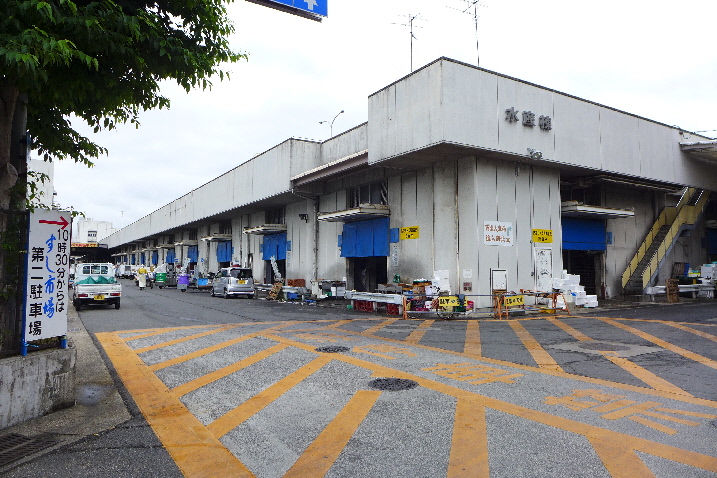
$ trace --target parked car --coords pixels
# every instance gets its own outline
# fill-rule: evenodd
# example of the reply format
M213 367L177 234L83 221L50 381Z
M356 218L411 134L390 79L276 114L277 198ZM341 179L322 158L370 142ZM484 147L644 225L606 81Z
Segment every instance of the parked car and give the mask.
M218 274L213 278L211 289L211 295L214 296L220 295L225 298L233 296L245 296L251 298L255 297L254 281L253 276L252 269L235 267L229 267L227 268L222 268Z
M117 310L120 308L121 291L122 285L116 282L114 267L111 263L84 263L77 265L75 273L75 281L72 294L72 298L73 304L78 312L84 305L91 304L113 304Z

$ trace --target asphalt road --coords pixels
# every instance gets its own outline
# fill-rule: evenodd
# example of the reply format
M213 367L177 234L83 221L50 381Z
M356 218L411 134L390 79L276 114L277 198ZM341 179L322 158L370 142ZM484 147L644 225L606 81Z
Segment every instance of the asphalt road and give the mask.
M173 477L177 476L338 477L527 477L602 476L715 477L717 468L717 301L598 310L573 316L543 316L504 320L407 320L337 308L276 303L259 300L211 298L207 292L149 289L141 291L125 280L122 309L98 306L81 310L80 317L107 361L133 418L109 430L55 450L10 471L5 476L52 476Z

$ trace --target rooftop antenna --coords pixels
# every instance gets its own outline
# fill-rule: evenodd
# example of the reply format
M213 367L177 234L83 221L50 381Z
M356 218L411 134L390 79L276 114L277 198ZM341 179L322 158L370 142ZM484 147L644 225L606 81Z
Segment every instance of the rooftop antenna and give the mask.
M478 8L481 7L486 7L486 5L481 3L482 0L461 0L464 4L468 4L465 8L461 9L457 9L449 7L462 13L472 15L474 20L476 43L477 66L480 66L479 42L478 27L478 17L479 19Z
M413 34L414 24L414 20L424 20L420 16L420 14L408 14L406 16L408 20L407 23L398 24L393 22L393 24L409 27L410 37L410 67L412 73L413 71L413 40L418 38ZM415 28L420 28L419 26Z

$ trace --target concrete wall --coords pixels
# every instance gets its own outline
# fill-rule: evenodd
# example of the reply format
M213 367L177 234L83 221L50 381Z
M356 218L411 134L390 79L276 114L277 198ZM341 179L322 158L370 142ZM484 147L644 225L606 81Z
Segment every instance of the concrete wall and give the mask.
M77 354L75 347L64 349L52 349L34 352L24 357L20 356L0 359L0 429L20 423L75 404L75 365Z
M680 151L679 143L682 139L679 129L584 100L546 88L448 59L440 59L369 97L369 163L374 164L440 143L458 144L484 151L496 151L512 155L518 159L527 157L527 148L539 150L546 166L562 167L566 165L713 190L717 190L717 178L713 165L692 158ZM530 128L522 124L523 111L534 112L536 125ZM541 129L538 124L540 116L551 117L552 130ZM507 122L505 111L510 108L518 110L518 122Z
M393 246L398 248L398 267L389 260L389 277L399 273L403 282L424 278L431 279L435 270L448 270L452 293L462 293L462 282L472 282L472 294L487 295L491 293L490 277L492 268L507 270L509 289L535 289L534 262L534 251L536 247L552 249L552 275L558 277L562 268L559 175L556 170L526 167L519 168L503 162L469 157L458 161L438 163L431 168L405 174L389 179L389 198L392 228L419 226L420 238L404 240ZM514 242L512 246L484 245L482 233L484 221L510 222L514 229ZM532 228L553 230L553 244L532 244ZM490 297L471 298L481 306L489 306Z

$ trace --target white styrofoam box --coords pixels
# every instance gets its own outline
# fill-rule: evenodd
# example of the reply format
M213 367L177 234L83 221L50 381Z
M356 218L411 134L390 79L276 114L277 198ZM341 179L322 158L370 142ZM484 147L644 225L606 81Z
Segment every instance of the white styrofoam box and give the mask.
M579 306L584 305L589 301L585 298L577 297L575 299L575 305Z
M582 291L583 293L585 291L585 287L582 285L578 285L577 288L578 291Z
M593 308L598 307L598 302L596 301L594 302L588 302L583 306L586 308Z
M433 296L434 294L434 290L433 286L426 286L425 289L425 294L428 296Z
M566 279L568 275L567 270L562 270L562 276L560 276L564 279Z
M587 295L585 291L583 290L579 290L575 292L576 297L585 298L587 298Z
M580 283L580 275L573 275L569 274L567 280L569 284L579 285Z
M597 295L586 295L587 300L590 301L597 301Z
M553 278L552 283L552 287L555 289L560 289L563 287L564 281L563 279L555 278Z

